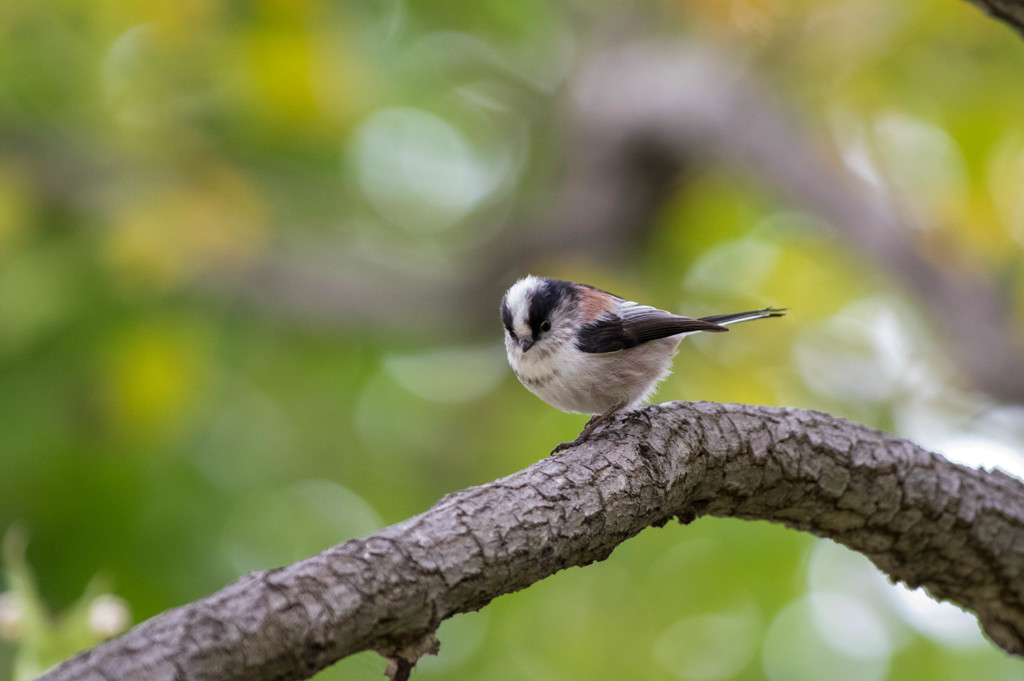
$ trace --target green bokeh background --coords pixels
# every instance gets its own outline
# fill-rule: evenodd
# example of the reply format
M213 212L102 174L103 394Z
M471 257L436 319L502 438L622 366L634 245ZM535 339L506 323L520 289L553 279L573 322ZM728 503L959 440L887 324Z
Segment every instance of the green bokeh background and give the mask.
M221 3L198 0L6 0L0 8L0 532L16 524L28 538L27 559L42 598L53 613L69 612L95 576L129 604L136 622L214 591L250 570L282 565L423 511L442 495L522 469L577 432L585 419L552 410L522 389L505 366L496 304L516 274L532 273L582 280L644 302L698 316L782 304L791 315L686 343L657 399L717 400L818 408L896 432L966 460L1022 450L1022 411L976 393L950 363L919 305L824 224L714 162L687 170L648 225L625 226L628 246L610 257L564 251L495 264L493 244L533 240L565 177L572 74L612 35L712 45L740 59L818 140L870 161L927 230L915 236L922 244L940 243L1006 282L1006 296L1024 311L1024 42L965 2L758 0L675 2L441 2L294 0ZM1024 668L983 639L969 618L901 596L863 559L829 543L765 523L706 519L645 531L600 564L568 571L441 626L441 656L422 661L415 679L859 679L1024 679ZM381 679L384 661L370 652L342 661L317 679ZM16 657L36 654L24 636L0 642L0 681L12 678ZM447 293L484 270L510 273L484 282L474 303ZM431 300L430 315L408 315L410 300Z

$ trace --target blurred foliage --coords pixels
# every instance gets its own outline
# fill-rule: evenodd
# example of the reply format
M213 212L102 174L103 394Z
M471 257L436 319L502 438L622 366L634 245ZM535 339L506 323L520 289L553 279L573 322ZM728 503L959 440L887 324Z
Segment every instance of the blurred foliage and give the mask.
M18 644L12 667L12 678L16 681L28 681L35 678L48 668L81 649L93 646L127 629L130 622L130 613L123 599L103 592L103 578L94 578L88 584L84 594L56 618L51 614L38 591L31 569L25 561L26 538L20 527L12 526L3 537L3 566L11 589L0 594L0 637Z
M481 247L502 238L531 238L522 216L543 212L563 180L569 75L611 34L713 42L748 63L808 127L840 149L843 162L872 182L881 176L922 226L917 238L936 257L955 252L1002 281L1024 316L1024 91L1019 86L1024 46L1010 30L962 2L747 0L647 3L264 0L249 3L7 0L0 7L0 490L0 530L21 522L32 542L7 554L6 586L31 616L0 645L0 681L92 642L80 622L98 573L141 619L214 591L250 569L278 566L423 510L445 493L519 470L576 433L584 418L555 412L522 390L505 367L496 310L453 309L464 335L340 314L328 320L264 302L250 275L267 262L314 270L358 259L371 271L477 273ZM1024 667L983 640L971 618L888 587L866 561L825 542L762 523L702 519L690 526L648 530L599 565L570 570L441 627L441 656L423 660L418 678L802 680L832 678L1024 679ZM969 391L934 342L927 322L884 273L856 256L824 225L720 167L709 165L682 178L651 226L636 225L630 248L617 262L551 258L512 264L539 273L578 279L669 309L704 315L769 304L789 306L790 317L686 343L657 399L708 399L819 408L897 432L962 459L1019 467L1022 414ZM344 661L318 678L381 678L384 660L367 653ZM370 283L352 295L373 302L377 289Z

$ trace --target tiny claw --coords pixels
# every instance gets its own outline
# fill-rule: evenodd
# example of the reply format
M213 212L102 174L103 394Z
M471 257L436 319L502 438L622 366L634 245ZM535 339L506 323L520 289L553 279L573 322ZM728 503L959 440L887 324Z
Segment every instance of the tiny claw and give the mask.
M561 443L552 449L550 455L553 455L565 450L573 447L583 443L587 439L582 435L574 440L566 442Z
M569 448L582 444L588 440L597 428L605 424L623 405L619 404L614 406L601 414L595 415L590 418L577 438L569 442L564 442L558 445L551 451L551 455L555 454Z

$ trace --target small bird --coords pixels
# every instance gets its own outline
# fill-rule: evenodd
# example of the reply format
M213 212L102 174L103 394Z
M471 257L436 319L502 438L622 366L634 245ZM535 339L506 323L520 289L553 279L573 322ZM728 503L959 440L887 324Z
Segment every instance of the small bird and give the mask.
M727 324L784 315L784 309L768 308L741 313L717 315L696 319L678 315L627 300L589 285L529 275L513 284L504 295L500 308L508 360L517 377L526 388L550 405L565 412L593 414L576 440L558 445L552 453L580 444L619 410L634 408L652 394L658 385L670 372L671 362L683 337L696 332L725 332Z

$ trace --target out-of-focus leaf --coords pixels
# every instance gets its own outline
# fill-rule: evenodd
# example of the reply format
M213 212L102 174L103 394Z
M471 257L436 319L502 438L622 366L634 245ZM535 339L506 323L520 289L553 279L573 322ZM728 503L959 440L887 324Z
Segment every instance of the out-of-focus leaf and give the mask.
M35 577L25 557L27 536L21 527L16 525L7 528L3 538L3 565L10 591L3 592L5 615L7 623L5 634L17 644L17 648L12 676L12 681L28 681L37 677L48 668L75 653L89 647L126 629L130 623L130 614L123 599L104 593L106 580L97 577L90 581L83 595L67 609L58 615L52 615L38 590Z

